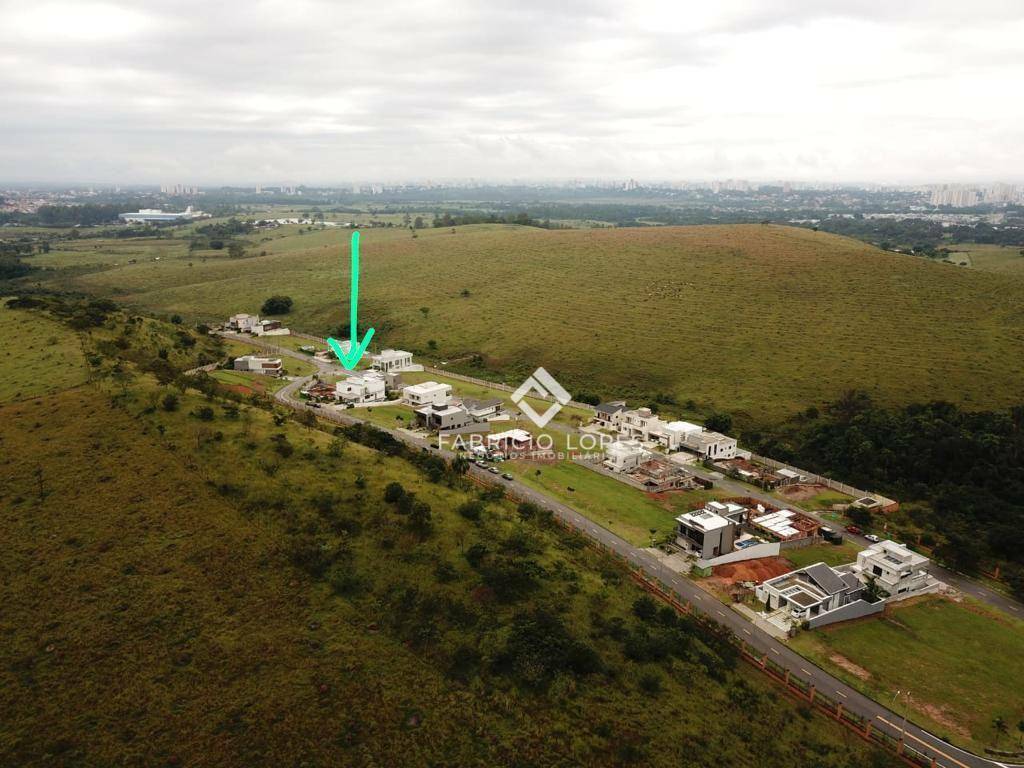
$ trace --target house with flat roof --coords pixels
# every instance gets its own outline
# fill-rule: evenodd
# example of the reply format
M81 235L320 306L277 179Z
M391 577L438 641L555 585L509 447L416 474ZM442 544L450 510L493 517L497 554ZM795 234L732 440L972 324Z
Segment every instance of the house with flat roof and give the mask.
M606 447L603 465L610 470L617 472L632 472L649 459L651 455L638 440L630 440L617 440Z
M386 384L384 375L377 371L367 370L355 375L351 375L336 383L336 396L340 401L353 404L382 401L386 399Z
M273 320L263 320L252 326L251 331L254 336L277 336L290 335L290 329L284 327L281 321Z
M832 611L860 599L865 587L852 572L837 570L823 563L817 563L767 580L756 587L756 598L763 603L769 612L782 609L797 621L810 620L825 612Z
M653 439L651 435L652 431L656 431L663 423L648 407L622 411L620 415L619 432L630 439L639 440L650 443Z
M235 358L233 362L233 370L253 372L273 376L280 376L283 372L283 366L281 358L267 358L257 357L253 355L246 355Z
M721 515L709 508L700 509L676 517L677 527L677 542L696 553L700 559L706 560L733 552L738 526L737 522Z
M698 433L703 430L702 426L683 421L665 422L659 419L656 423L649 424L649 433L652 439L669 451L676 451L683 447L686 435L692 433Z
M371 355L371 360L372 368L384 372L395 372L405 370L412 370L416 367L413 363L413 354L403 350L385 349L378 354Z
M473 419L467 411L462 407L447 403L432 403L415 409L417 424L430 431L443 431L463 428L473 423Z
M252 315L245 313L239 313L229 317L227 324L228 329L240 332L251 332L254 326L260 324L260 319L258 315Z
M865 584L872 580L890 596L920 590L929 584L930 578L926 568L930 560L903 545L887 539L873 544L866 549L858 553L856 563L851 566L851 571Z
M708 431L691 431L684 433L681 446L696 453L703 459L730 459L736 457L737 439L716 432Z
M451 386L433 381L429 381L418 384L407 386L402 389L402 400L415 408L427 405L448 405L451 400Z

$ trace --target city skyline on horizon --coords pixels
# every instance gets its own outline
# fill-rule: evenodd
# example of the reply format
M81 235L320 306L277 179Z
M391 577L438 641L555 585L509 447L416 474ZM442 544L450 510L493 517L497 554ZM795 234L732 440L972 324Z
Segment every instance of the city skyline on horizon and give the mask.
M584 0L562 8L548 4L400 3L386 10L360 1L344 7L319 0L211 4L188 0L44 0L31 4L0 0L0 94L7 108L0 134L0 180L41 183L75 179L131 184L181 178L200 185L301 179L308 185L337 184L339 179L514 178L536 168L549 178L737 178L917 185L941 176L950 183L1024 182L1024 106L1014 96L1024 75L1024 7L1007 0L979 0L968 15L952 0L916 0L889 8L854 0L823 6L810 0L789 0L768 11L753 0L728 0L713 7L684 7L656 0Z

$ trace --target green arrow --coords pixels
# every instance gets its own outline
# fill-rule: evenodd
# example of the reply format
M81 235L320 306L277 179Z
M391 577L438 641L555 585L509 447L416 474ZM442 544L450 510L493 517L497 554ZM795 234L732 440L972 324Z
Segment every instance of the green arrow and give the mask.
M327 342L345 368L351 370L359 363L374 333L373 327L368 329L362 341L358 341L357 321L358 313L359 255L359 243L360 235L359 231L353 231L351 239L351 257L350 302L349 310L350 320L350 340L347 350L343 348L342 343L332 338L328 338Z

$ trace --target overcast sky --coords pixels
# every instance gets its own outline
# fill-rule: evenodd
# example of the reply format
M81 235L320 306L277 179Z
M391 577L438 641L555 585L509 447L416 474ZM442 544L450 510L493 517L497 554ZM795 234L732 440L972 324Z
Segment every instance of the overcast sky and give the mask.
M319 2L315 0L127 2L0 0L0 181L240 183L316 183L461 178L587 178L890 181L1024 181L1024 1L846 0L667 2L520 0L513 2Z

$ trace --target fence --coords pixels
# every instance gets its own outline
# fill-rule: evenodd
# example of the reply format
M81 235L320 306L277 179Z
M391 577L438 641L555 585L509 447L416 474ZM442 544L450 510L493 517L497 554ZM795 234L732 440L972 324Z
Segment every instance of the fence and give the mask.
M889 499L878 494L859 489L836 480L783 463L773 459L751 453L751 459L774 470L783 469L789 469L807 477L812 482L840 492L855 498L870 497L879 501L882 505L882 512L895 512L899 507L899 502Z

